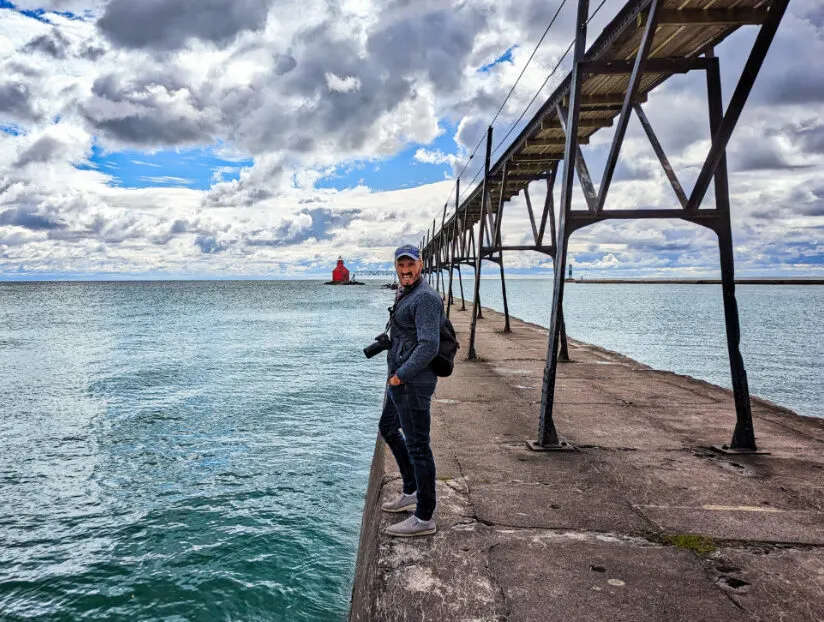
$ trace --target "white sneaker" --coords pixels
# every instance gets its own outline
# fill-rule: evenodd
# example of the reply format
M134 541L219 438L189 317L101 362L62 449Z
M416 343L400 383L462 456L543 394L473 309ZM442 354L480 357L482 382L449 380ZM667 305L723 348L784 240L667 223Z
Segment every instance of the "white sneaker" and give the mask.
M437 529L434 518L427 521L421 520L414 515L401 522L387 527L386 532L390 536L409 537L428 535L436 533Z
M395 513L412 510L416 509L417 501L417 492L409 494L401 492L399 496L393 501L388 502L382 505L381 509L386 512Z

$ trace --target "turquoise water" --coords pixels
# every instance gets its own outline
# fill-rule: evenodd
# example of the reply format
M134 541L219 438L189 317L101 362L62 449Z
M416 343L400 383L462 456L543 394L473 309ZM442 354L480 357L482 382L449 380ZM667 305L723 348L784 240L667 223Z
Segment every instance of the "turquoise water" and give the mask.
M565 289L565 318L568 334L572 337L616 351L654 367L700 378L721 386L731 387L720 285L624 284L567 283ZM762 285L739 285L736 289L741 325L741 349L752 393L808 416L824 417L824 331L821 322L824 317L824 286ZM552 283L545 280L508 280L507 287L510 314L543 326L548 326ZM503 310L500 281L482 279L482 305Z
M4 449L0 456L0 618L4 620L341 620L346 619L364 496L382 397L383 371L378 359L367 362L360 351L380 330L392 293L372 287L328 288L316 283L165 282L159 283L0 284L0 434Z
M158 283L0 283L0 439L0 619L59 621L108 620L344 620L347 614L363 503L385 375L380 357L366 362L361 351L381 329L393 294L374 285L334 289L312 282L164 282ZM627 354L655 366L698 376L725 385L729 383L719 288L714 286L584 285L567 286L567 323L571 335ZM739 287L745 359L753 392L808 414L822 416L824 347L818 322L824 311L824 287ZM551 285L546 281L510 281L512 314L545 325ZM500 287L495 281L483 281L483 304L500 307Z

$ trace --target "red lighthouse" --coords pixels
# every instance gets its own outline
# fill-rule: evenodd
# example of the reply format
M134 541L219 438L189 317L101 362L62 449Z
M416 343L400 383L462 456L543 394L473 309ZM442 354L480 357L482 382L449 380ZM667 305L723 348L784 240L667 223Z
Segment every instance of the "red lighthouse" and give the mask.
M349 282L350 278L349 274L349 270L344 266L344 260L340 256L337 261L337 265L333 271L332 276L332 283L344 283Z

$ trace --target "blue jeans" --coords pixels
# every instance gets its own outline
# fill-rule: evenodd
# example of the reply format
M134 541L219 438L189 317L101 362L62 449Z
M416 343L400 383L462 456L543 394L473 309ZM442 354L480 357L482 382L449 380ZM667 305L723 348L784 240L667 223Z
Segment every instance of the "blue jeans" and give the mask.
M434 458L430 446L430 408L431 398L436 386L436 380L423 379L396 386L387 385L387 395L379 425L380 434L392 452L398 465L403 481L403 493L411 494L417 491L417 504L415 515L422 520L430 520L434 512L436 501L435 488L436 474Z

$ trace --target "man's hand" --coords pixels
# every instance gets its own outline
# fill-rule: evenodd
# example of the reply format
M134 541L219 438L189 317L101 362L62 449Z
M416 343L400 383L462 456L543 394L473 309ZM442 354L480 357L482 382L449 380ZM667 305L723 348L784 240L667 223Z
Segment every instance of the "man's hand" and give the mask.
M397 375L393 375L388 381L388 384L392 386L398 386L404 383L399 379Z

